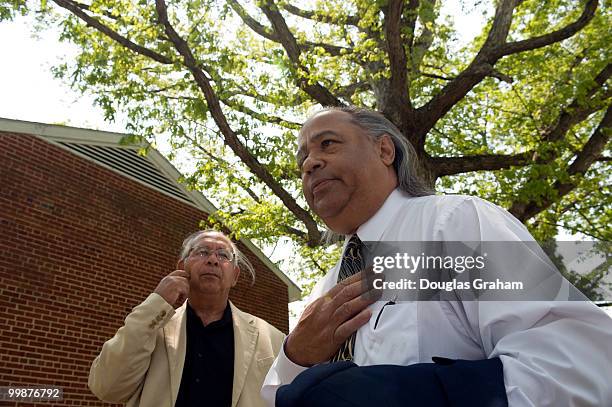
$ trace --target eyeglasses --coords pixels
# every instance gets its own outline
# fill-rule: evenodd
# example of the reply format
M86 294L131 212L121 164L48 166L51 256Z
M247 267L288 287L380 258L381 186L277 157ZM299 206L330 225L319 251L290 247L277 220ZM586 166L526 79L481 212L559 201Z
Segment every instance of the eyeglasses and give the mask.
M234 254L228 250L223 248L214 250L206 247L197 247L191 250L190 256L196 257L200 257L204 259L208 259L211 255L215 254L219 262L224 263L228 263L234 261Z

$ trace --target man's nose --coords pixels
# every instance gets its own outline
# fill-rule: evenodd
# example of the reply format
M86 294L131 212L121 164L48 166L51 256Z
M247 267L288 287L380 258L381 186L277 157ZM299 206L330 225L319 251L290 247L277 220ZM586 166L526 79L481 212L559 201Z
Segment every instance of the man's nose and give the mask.
M208 257L207 262L208 264L216 266L219 264L218 256L216 252L212 252Z
M302 165L302 173L305 174L309 174L313 172L314 170L322 168L324 165L324 161L319 157L317 155L311 154L304 161Z

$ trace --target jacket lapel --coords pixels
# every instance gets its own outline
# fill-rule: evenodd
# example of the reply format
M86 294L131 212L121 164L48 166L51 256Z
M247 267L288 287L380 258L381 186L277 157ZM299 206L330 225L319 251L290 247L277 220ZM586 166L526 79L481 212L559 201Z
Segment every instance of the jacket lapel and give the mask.
M165 340L169 366L170 381L173 406L176 401L182 376L186 351L186 307L187 301L183 305L176 310L175 314L163 329Z
M232 407L236 406L244 386L249 366L251 365L258 337L258 330L256 326L254 317L244 313L234 306L230 300L230 305L232 314L234 333L234 365L232 403Z

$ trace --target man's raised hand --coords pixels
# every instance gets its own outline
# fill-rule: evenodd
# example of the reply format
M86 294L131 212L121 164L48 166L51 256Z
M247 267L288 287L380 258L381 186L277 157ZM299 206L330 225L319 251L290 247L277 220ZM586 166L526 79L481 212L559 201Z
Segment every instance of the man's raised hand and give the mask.
M309 366L329 360L337 351L345 340L363 325L368 322L371 316L371 312L367 307L377 300L369 291L362 281L362 271L352 276L340 282L324 295L307 306L294 330L288 335L285 347L285 353L288 358L295 363L304 366Z
M175 309L181 306L188 297L189 291L189 283L190 273L184 270L175 270L161 280L154 291L156 293L163 297L165 301L172 305Z

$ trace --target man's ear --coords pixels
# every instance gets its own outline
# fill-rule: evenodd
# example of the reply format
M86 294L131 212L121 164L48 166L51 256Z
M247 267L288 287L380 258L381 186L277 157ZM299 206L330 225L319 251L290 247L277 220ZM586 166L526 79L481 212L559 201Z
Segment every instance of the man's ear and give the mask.
M388 134L384 134L379 138L380 152L380 156L382 161L386 166L390 166L393 164L395 157L395 147L391 138Z
M238 266L234 266L234 272L235 274L234 279L232 283L232 287L233 287L237 284L240 274L240 269Z
M180 260L177 262L176 269L179 270L184 270L184 262L185 264L184 260Z

